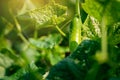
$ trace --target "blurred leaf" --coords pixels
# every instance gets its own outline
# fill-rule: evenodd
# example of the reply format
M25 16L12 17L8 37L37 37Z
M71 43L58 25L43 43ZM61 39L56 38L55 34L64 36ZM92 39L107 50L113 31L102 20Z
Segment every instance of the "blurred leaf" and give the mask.
M71 55L61 61L52 67L50 71L48 76L47 77L48 80L85 80L86 75L88 71L92 66L92 64L96 63L95 62L91 56L93 56L99 48L99 44L95 41L91 40L84 40Z
M108 32L107 34L109 35L108 38L108 43L111 44L115 45L119 43L120 43L120 41L119 37L120 37L118 32L119 30L120 14L120 7L119 9L120 5L120 1L118 0L85 0L85 3L82 4L83 7L86 12L91 16L97 19L100 24L101 24L101 22L103 19L104 17L104 23ZM117 29L117 33L116 31ZM87 30L86 32L88 32ZM93 30L92 32L94 32Z
M100 21L101 21L102 15L103 17L103 12L104 6L103 6L100 4L95 0L85 0L85 3L82 4L83 9L84 9L89 15L94 17Z
M60 61L65 57L65 53L69 51L69 47L64 47L59 45L55 45L57 46L53 46L55 47L51 49L46 49L42 50L41 54L41 58L45 59L44 60L44 63L46 61L47 62L51 65L54 65Z
M14 62L15 61L11 59L13 58L11 58L7 55L4 54L0 52L0 79L4 77L5 75L6 69L11 66Z
M13 25L3 17L0 17L0 37L2 35L6 35L7 34L13 29Z
M23 19L24 20L26 18L30 19L36 23L41 26L42 25L54 25L54 21L53 20L55 16L56 18L55 19L58 23L56 24L58 24L64 21L65 20L65 16L67 8L64 6L58 4L53 1L51 1L51 2L42 8L38 8L34 10L28 12L18 17L19 19Z
M18 15L21 15L30 10L33 9L44 6L46 4L50 1L48 0L21 0L19 1L15 1L19 3L20 3L20 2L24 4L22 4L22 8L20 10L19 8ZM16 5L15 7L18 9L18 7ZM14 3L16 2L13 0L14 2L12 3ZM17 3L17 5L18 5L18 4ZM20 5L21 4L19 4L19 5ZM22 1L23 1L23 2L22 2Z
M120 7L119 9L120 5L120 1L118 0L110 0L110 1L107 6L108 7L104 7L108 9L104 9L106 10L105 13L106 11L105 15L107 17L105 17L106 19L106 23L109 27L110 25L110 29L112 24L112 27L114 23L115 25L115 23L120 22Z
M2 79L5 75L5 68L1 66L0 67L0 79Z
M25 62L25 64L30 64L28 63L35 62L37 60L40 55L38 51L37 52L36 48L26 45L28 44L22 43L23 44L19 45L20 51L20 55ZM23 66L24 66L24 65L23 64Z
M3 80L34 80L32 79L38 80L38 79L42 80L42 76L39 72L39 70L37 66L32 62L24 68L22 68L16 72L16 73L9 77L7 77Z
M7 68L11 66L14 62L10 57L5 55L1 53L0 54L0 66L5 67L3 68Z
M50 51L49 50L49 54L48 52L47 55L50 61L51 65L55 65L56 64L64 58L65 51L67 51L67 48L63 48L59 46L55 46L55 48Z
M33 60L34 62L38 59L39 53L35 50L37 49L29 48L25 50L21 53L21 54L24 60L28 63L32 62Z
M86 39L91 39L96 40L100 38L101 36L101 30L99 22L93 17L91 17L88 15L86 20L83 25L82 30L82 34L83 40Z
M107 39L111 40L110 43L111 44L115 45L120 43L120 22L119 22L117 23L113 26L114 27L109 28L108 32L110 33L109 36L109 38Z
M118 0L85 0L85 4L84 2L83 5L82 5L85 11L91 16L96 17L94 18L99 19L97 20L101 22L103 16L105 16L105 18L107 22L107 23L105 24L110 25L116 22L120 21L120 7L119 9L120 5L120 1Z
M51 35L42 37L39 39L35 39L31 38L29 39L30 43L39 49L52 49L55 45L60 43L62 39L62 37L58 34L55 34Z
M8 50L11 46L11 42L5 38L4 37L0 37L0 50L3 48L8 48Z
M21 56L17 54L10 48L2 48L1 51L1 53L5 55L7 57L8 57L14 61L15 62L11 65L15 65L22 66L26 63L25 62Z
M112 77L110 78L108 79L110 80L120 80L120 78Z

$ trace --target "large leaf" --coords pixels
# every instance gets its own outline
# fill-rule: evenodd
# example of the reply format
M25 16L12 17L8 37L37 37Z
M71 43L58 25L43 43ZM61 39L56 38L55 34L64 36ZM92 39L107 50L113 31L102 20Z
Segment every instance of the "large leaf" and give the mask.
M120 1L118 0L85 0L85 3L82 4L83 7L86 12L91 16L95 18L99 21L100 25L103 21L105 26L106 26L106 30L108 30L108 41L109 39L108 43L112 44L116 44L120 43L120 41L119 36L120 36L118 32L120 28L119 29L120 17ZM102 25L101 27L103 27ZM87 30L86 32L88 32Z
M26 19L30 19L36 23L41 26L42 25L51 25L58 24L64 21L65 19L66 12L67 8L64 6L58 4L53 1L51 1L51 2L42 8L38 8L34 10L32 10L20 16L19 17L19 18L24 20L24 19L28 18Z
M91 67L92 64L94 64L93 59L91 56L93 56L98 49L99 48L99 44L95 41L89 40L84 40L71 55L61 61L57 64L52 67L50 71L48 77L47 75L47 80L85 80L85 75L86 77L87 72Z
M104 16L105 16L107 23L105 24L110 25L116 22L120 21L120 7L119 9L120 5L120 1L118 0L85 0L85 3L82 4L83 7L86 12L90 15L94 17L100 21L100 23L103 17Z

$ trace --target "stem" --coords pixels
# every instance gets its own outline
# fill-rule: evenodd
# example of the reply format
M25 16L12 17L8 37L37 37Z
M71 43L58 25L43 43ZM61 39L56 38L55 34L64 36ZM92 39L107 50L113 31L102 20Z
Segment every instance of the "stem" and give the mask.
M102 64L108 61L108 54L107 49L108 51L107 42L107 29L106 22L106 18L107 17L103 16L101 24L102 30L102 34L101 43L102 51L101 52L97 52L95 56L96 56L96 60L101 64Z
M16 18L14 18L15 23L17 28L19 37L24 41L22 42L26 42L24 43L29 44L28 40L26 39L22 33L21 27Z
M34 34L34 38L37 38L38 36L38 28L36 23L35 25L35 29Z
M18 33L18 35L23 41L24 42L29 45L29 43L27 39L26 39L22 33Z
M27 44L29 44L28 40L26 39L22 33L22 30L20 25L14 15L12 15L13 19L15 23L18 33L18 35L23 41L24 42ZM12 12L10 13L12 14Z
M108 44L107 40L108 42L107 37L108 39L107 34L108 34L107 31L107 26L108 28L107 23L106 12L109 6L106 5L103 12L104 12L101 23L102 36L101 39L101 45L102 49L101 47L101 52L97 52L95 56L96 56L96 60L101 64L102 64L108 61L109 58L108 53Z
M16 18L13 16L13 18L15 22L16 27L18 31L18 33L21 33L22 32L21 27Z
M38 32L35 28L34 34L34 38L37 38Z
M79 4L79 0L76 0L76 9L75 7L76 11L75 14L79 16L80 18L80 9Z
M61 29L62 29L69 24L72 20L71 18L70 20L69 20L64 24L62 25Z
M107 58L107 30L105 17L103 17L101 25L102 27L102 43L101 41L102 49L102 53L104 53L104 54Z
M66 34L56 25L55 24L56 29L64 36L66 36Z

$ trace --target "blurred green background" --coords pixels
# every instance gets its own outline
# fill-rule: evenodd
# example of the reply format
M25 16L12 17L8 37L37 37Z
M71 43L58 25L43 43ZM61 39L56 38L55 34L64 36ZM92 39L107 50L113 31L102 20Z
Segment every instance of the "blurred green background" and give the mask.
M19 16L31 10L33 10L37 8L42 8L51 2L51 0L1 0L0 3L0 79L10 76L13 76L9 78L12 79L13 78L17 80L18 79L14 77L17 73L20 77L21 74L25 74L28 72L24 73L20 73L23 72L25 70L29 72L29 69L34 69L32 70L31 70L33 74L36 69L29 67L31 68L24 68L28 65L33 65L32 67L36 65L38 66L41 74L39 77L47 72L50 67L55 64L59 61L63 59L65 57L65 53L69 52L68 44L69 43L65 41L69 39L62 36L60 34L56 29L54 26L46 26L46 25L41 27L36 31L36 25L30 19L25 16L25 18L20 19ZM61 27L59 28L63 27L62 30L66 33L68 33L68 27L69 22L73 16L74 12L74 4L75 6L74 0L54 0L56 1L54 2L67 7L67 16L65 21L58 25ZM65 26L62 26L62 24L68 22ZM35 36L37 33L37 37ZM35 74L37 73L36 71Z

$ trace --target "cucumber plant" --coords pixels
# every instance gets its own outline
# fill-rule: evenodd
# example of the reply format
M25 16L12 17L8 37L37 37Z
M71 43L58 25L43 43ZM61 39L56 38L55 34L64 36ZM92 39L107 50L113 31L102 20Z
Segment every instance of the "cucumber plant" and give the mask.
M38 2L49 2L41 8L37 8L32 10L27 10L31 7L26 5L33 3L34 6L34 0L25 1L23 0L24 4L20 11L16 12L12 11L14 9L7 9L11 11L5 11L8 6L1 3L6 3L6 0L0 3L0 9L2 13L0 13L0 80L58 80L120 80L120 59L119 61L120 53L120 0L38 0ZM73 5L76 13L73 14ZM64 6L57 3L58 2L65 4ZM69 28L71 30L68 30L68 25L71 24ZM66 54L70 52L72 53L67 56ZM4 12L9 12L5 16ZM67 33L69 33L69 43L68 38ZM7 2L12 1L12 5L14 0L10 0ZM61 30L64 29L64 32ZM8 16L10 16L9 18L8 20ZM72 6L72 8L69 7Z

